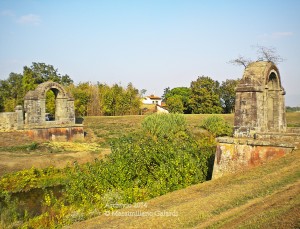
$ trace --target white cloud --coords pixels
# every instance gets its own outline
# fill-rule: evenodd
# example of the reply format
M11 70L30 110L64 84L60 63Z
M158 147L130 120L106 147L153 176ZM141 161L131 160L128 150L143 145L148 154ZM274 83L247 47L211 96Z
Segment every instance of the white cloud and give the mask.
M269 33L262 34L258 36L258 38L265 41L268 40L276 40L281 39L287 37L289 37L293 35L293 32L275 32L268 34Z
M39 16L34 14L26 14L28 15L24 15L18 18L17 22L21 24L35 25L39 25L41 22L41 20Z
M294 34L291 32L274 32L276 33L272 33L271 36L272 37L275 39L279 39L280 38L292 36Z

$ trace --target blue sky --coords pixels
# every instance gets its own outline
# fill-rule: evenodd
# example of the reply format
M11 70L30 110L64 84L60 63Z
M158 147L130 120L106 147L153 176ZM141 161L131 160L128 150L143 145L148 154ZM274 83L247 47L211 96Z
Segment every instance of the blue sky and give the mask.
M290 106L300 106L300 67L300 0L254 0L250 1L224 0L102 0L95 1L57 0L18 0L0 0L0 79L7 79L10 72L22 73L24 66L31 66L32 62L41 62L53 65L62 74L68 74L76 83L89 81L93 83L99 82L108 84L119 83L125 87L130 81L139 89L146 89L148 94L162 95L164 88L169 87L189 86L191 81L196 80L198 76L206 75L220 82L230 79L242 78L244 68L227 63L239 55L255 60L257 56L256 51L252 46L259 45L276 48L279 55L286 60L278 65L281 76L282 83L287 92L286 99L286 104Z

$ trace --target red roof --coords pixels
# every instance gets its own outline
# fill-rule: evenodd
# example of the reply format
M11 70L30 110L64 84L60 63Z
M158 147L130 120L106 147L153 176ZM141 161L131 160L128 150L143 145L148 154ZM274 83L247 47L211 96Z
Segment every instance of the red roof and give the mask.
M161 97L153 95L149 95L151 96L145 96L148 98L152 99L156 99L161 100Z

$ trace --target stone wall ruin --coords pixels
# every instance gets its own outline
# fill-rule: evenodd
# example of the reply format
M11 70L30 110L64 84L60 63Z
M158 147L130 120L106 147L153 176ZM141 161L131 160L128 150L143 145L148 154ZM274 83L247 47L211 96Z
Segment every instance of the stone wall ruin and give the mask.
M15 112L10 112L0 113L0 131L23 130L34 139L55 140L63 141L78 140L82 140L84 136L83 126L75 123L75 115L74 100L64 88L63 86L55 82L49 81L37 86L35 90L27 92L24 98L24 108L19 105L16 108ZM50 121L46 120L46 94L50 90L55 94L55 119Z
M0 131L11 130L19 130L24 128L23 115L23 109L20 105L15 108L15 112L8 112L0 113Z

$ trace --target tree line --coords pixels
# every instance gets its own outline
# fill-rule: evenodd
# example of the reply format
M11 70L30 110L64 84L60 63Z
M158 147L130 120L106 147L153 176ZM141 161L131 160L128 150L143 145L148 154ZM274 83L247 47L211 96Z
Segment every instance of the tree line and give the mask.
M164 90L163 100L164 100L168 108L171 113L198 114L206 114L231 113L234 111L235 101L235 88L240 80L228 79L220 84L220 83L207 76L199 76L196 80L191 82L190 87L178 87L171 89L169 87Z
M0 112L9 112L13 111L17 105L23 104L25 94L29 91L35 89L40 84L50 80L58 83L64 86L65 88L74 98L76 116L89 116L106 115L110 116L119 115L128 115L139 114L141 103L141 96L139 90L134 87L132 83L129 83L126 88L118 84L114 84L111 86L98 82L95 84L88 82L82 82L77 85L75 85L72 79L67 75L61 75L52 65L48 65L44 63L37 63L33 62L31 67L25 66L22 74L15 73L11 72L6 80L0 80ZM55 95L50 89L46 96L46 112L54 114L55 110Z
M207 76L199 76L196 80L191 82L190 87L179 87L171 89L166 87L163 97L169 110L174 113L196 114L203 113L230 113L234 112L235 100L235 89L240 79L228 79L220 83ZM275 47L267 47L259 45L251 47L257 51L257 59L254 61L241 55L237 58L229 61L229 63L236 65L240 65L246 68L250 64L256 61L268 61L277 64L285 60L281 56L277 54Z
M80 82L76 86L69 75L62 75L51 65L33 62L30 67L26 66L23 67L23 74L11 72L6 80L0 80L0 112L9 112L14 111L15 107L23 104L24 96L29 90L33 90L40 84L50 80L62 84L69 93L74 97L75 111L77 116L98 116L103 115L107 116L126 115L135 115L140 114L142 106L142 99L145 89L139 90L130 83L125 87L118 84L109 85L102 83ZM178 87L171 89L168 87L164 90L163 99L168 110L172 113L198 114L201 113L230 113L234 111L235 95L234 89L239 80L227 80L221 83L207 76L199 76L196 80L191 82L190 87ZM54 114L55 110L55 95L50 89L46 96L46 112Z

